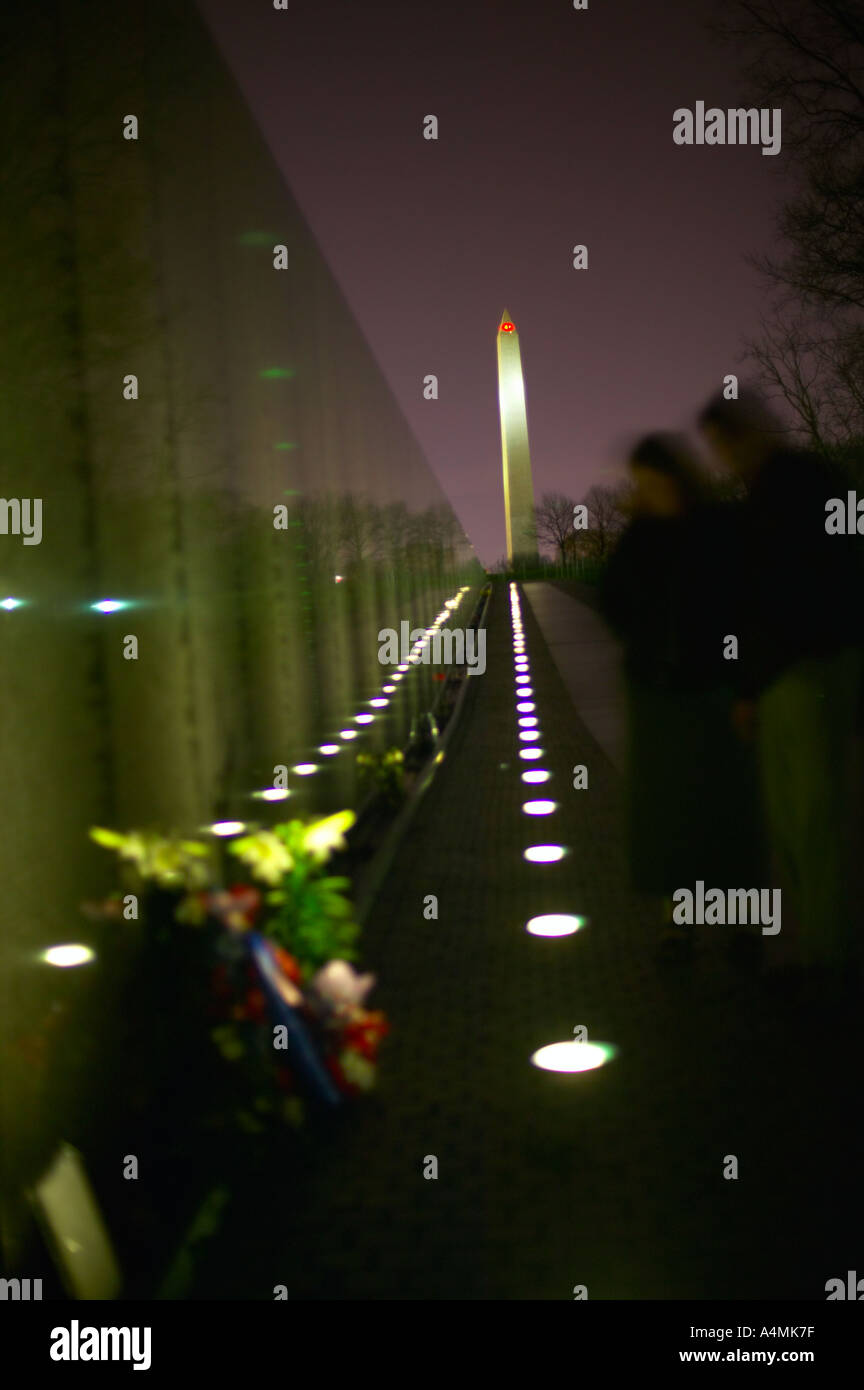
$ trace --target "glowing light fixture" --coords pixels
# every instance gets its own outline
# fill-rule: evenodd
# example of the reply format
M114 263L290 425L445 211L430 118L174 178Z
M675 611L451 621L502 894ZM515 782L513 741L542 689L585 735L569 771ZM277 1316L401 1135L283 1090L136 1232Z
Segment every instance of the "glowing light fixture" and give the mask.
M552 814L557 808L557 803L551 800L533 800L523 803L522 809L524 813L534 816L542 816Z
M340 737L344 740L349 741L358 737L358 731L346 729L340 732Z
M592 1070L602 1066L616 1055L617 1049L610 1044L582 1042L572 1040L547 1045L533 1054L530 1060L536 1066L542 1069L563 1073L574 1073Z
M360 724L367 724L373 722L375 716L367 713L362 713L355 716L355 721Z
M551 772L544 769L529 769L521 773L521 780L528 784L537 784L544 783L551 779Z
M336 754L340 751L340 745L334 744L327 744L320 746L318 751L323 755L328 756L332 756Z
M389 700L382 698L376 698L369 701L370 706L377 708L387 707L389 704Z
M565 857L568 851L564 846L548 844L528 847L524 852L525 859L530 862L544 864L558 862Z
M24 601L10 596L0 602L0 606L7 611L12 611L22 605Z
M519 751L519 756L524 760L535 760L543 756L543 750L535 748L521 748Z
M263 790L254 792L253 795L256 799L264 800L270 802L277 802L289 798L291 793L288 789L271 787Z
M536 705L532 702L526 702L519 702L516 707L519 713L531 713L536 709Z
M237 821L223 821L210 825L208 828L212 834L222 837L232 836L240 833L246 829L245 823Z
M537 716L523 716L518 719L519 726L523 728L532 728L537 726L539 722Z
M61 968L69 968L87 963L95 959L95 952L83 945L70 943L49 948L40 954L40 958L44 963Z
M395 692L396 686L392 684L386 684L381 688L385 694L391 694Z
M304 763L293 766L292 770L296 775L303 776L308 776L313 774L318 771L318 765L311 763Z
M91 610L98 611L104 613L112 613L126 608L130 605L125 601L115 600L101 600L90 605Z
M573 934L579 930L587 924L587 919L581 916L570 914L544 914L530 919L526 925L526 930L532 935L544 937L560 937Z

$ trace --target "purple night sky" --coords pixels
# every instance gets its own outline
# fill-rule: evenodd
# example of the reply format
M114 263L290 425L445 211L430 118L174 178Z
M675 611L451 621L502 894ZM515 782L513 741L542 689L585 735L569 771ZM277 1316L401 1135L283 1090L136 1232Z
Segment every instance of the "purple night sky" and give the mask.
M505 549L495 349L497 324L506 306L521 336L535 492L563 491L578 500L590 484L618 476L622 448L637 431L689 427L696 409L730 371L743 373L742 339L756 331L767 297L745 257L771 248L776 210L788 177L785 153L764 157L758 147L676 147L672 135L675 107L742 105L739 58L705 28L723 9L713 0L589 0L588 11L575 11L569 0L468 0L424 6L290 0L288 12L274 10L269 0L198 1L394 392L483 561L491 565ZM430 372L439 376L439 401L423 401L421 379ZM588 245L589 270L573 270L571 247ZM439 141L422 139L423 116L439 117Z

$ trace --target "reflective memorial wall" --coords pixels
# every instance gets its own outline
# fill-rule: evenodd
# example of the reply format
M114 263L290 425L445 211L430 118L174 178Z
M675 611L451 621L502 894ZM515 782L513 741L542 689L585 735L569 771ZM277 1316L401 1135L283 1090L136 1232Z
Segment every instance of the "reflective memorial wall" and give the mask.
M276 767L317 763L315 776L289 776L291 815L358 806L355 742L330 758L317 756L380 691L379 629L426 626L459 587L476 585L481 569L195 7L180 0L69 0L26 7L2 22L2 302L0 422L4 531L0 536L0 731L4 826L0 847L0 1256L14 1268L29 1226L25 1193L64 1138L86 1151L105 1076L123 1077L116 1032L136 978L135 928L87 919L80 906L114 886L112 860L87 839L91 825L190 832L223 818L269 824L285 812L253 795L271 785ZM413 716L432 704L434 671L418 666L359 738L372 750L404 745ZM85 968L55 969L41 954L62 943L84 943L95 955Z

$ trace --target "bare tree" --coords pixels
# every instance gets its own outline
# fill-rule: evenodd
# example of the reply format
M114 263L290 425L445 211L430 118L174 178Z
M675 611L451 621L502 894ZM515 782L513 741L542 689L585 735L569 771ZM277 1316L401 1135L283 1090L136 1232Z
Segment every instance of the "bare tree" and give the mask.
M583 505L587 508L588 529L574 532L576 539L576 551L580 556L606 560L628 520L628 506L629 488L626 484L608 485L596 484L591 487L583 498Z
M803 190L786 203L779 220L787 251L778 259L768 258L755 262L774 282L793 291L801 300L837 307L864 308L864 18L859 0L735 0L730 17L718 26L721 33L745 45L749 60L745 70L752 99L758 106L783 109L783 146L792 154Z
M562 563L566 557L567 544L573 533L575 501L561 493L545 493L535 510L536 530L537 540L555 548Z

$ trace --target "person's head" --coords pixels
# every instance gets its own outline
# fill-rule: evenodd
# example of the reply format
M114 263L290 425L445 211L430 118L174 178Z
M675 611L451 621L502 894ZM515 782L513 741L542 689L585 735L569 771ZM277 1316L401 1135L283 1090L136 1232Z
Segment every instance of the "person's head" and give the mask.
M699 415L699 425L706 442L714 455L725 468L747 481L758 472L767 458L777 447L781 433L779 424L759 395L746 389L734 400L728 400L720 393L710 400Z
M685 442L677 436L657 433L644 437L631 452L628 462L633 483L632 507L635 514L665 517L680 516L701 503L705 496L705 490L699 469Z

